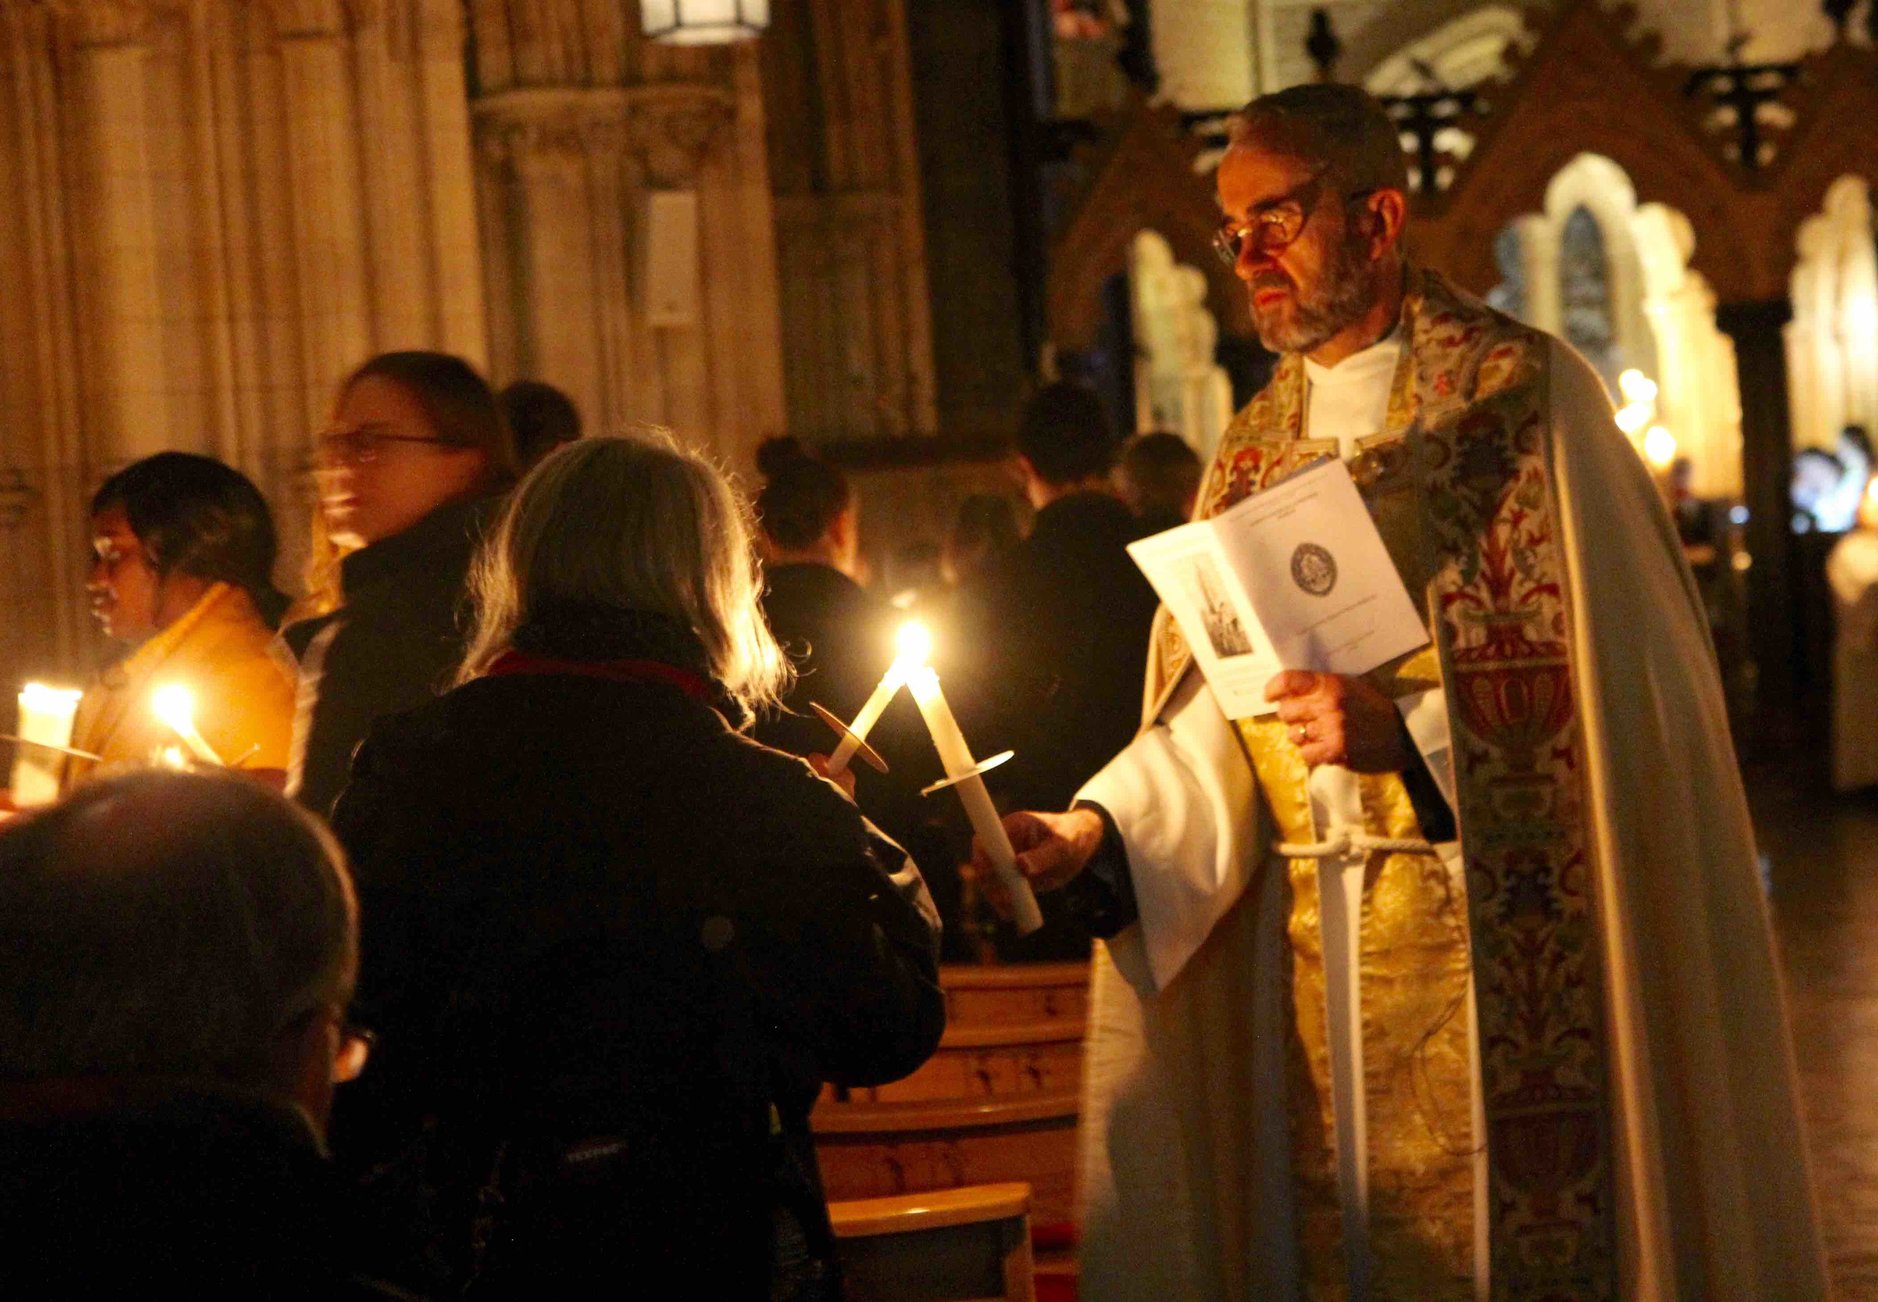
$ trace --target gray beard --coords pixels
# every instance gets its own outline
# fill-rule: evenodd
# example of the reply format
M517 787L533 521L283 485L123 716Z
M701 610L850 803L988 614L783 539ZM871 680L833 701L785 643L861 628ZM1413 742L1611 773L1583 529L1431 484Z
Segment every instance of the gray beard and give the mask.
M1262 313L1255 304L1252 308L1253 321L1261 343L1269 351L1281 353L1311 353L1363 317L1375 300L1371 266L1362 258L1355 238L1339 244L1315 290L1310 295L1296 294L1287 319L1280 319L1277 312ZM1256 277L1249 288L1249 294L1260 287Z

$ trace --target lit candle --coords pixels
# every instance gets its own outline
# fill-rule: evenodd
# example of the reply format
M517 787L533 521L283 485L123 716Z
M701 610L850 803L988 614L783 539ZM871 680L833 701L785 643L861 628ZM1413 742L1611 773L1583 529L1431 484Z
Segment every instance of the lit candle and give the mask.
M859 747L910 674L925 664L931 649L930 634L918 621L909 621L900 628L897 638L897 657L854 719L830 758L827 767L828 776L835 777L845 771Z
M40 744L18 746L10 780L13 803L20 808L51 803L58 798L64 757L62 752L70 747L75 716L81 694L78 690L54 688L40 683L26 683L18 698L18 735L23 741Z
M1010 895L1017 932L1026 936L1042 926L1042 916L1028 881L1016 870L1015 853L968 746L941 689L936 672L922 665L908 672L907 683L930 732L948 776L958 790L978 841L984 846L993 869Z
M193 697L187 688L177 684L169 684L156 689L151 698L152 708L162 722L174 731L192 756L199 762L224 767L224 761L200 733L194 722Z

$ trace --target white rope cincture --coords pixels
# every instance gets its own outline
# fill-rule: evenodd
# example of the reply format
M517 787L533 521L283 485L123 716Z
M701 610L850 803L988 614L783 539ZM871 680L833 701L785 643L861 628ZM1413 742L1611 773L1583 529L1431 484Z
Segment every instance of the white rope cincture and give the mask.
M1297 859L1333 858L1351 854L1365 855L1379 853L1439 856L1436 848L1424 839L1379 837L1360 830L1344 827L1333 830L1328 839L1313 843L1299 843L1281 842L1273 848L1282 857Z

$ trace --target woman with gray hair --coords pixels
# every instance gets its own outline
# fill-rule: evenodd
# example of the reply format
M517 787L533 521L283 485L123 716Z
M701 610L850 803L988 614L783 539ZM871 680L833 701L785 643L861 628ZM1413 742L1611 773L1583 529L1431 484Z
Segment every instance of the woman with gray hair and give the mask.
M773 699L788 670L757 608L759 579L742 502L712 465L662 439L583 440L552 453L519 487L476 567L477 625L458 688L428 706L380 723L359 753L334 821L355 862L365 924L359 1010L383 1036L373 1083L345 1102L333 1131L339 1157L369 1177L387 1221L426 1226L386 1267L417 1288L476 1296L836 1298L832 1246L807 1119L822 1082L877 1083L909 1073L935 1048L945 1020L936 967L938 922L916 868L807 763L753 743L738 730L753 707Z

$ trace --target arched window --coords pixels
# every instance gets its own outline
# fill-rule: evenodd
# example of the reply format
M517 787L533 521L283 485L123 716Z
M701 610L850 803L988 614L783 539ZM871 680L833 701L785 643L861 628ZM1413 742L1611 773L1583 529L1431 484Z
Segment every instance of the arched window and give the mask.
M1561 232L1559 269L1561 321L1564 337L1586 357L1614 388L1617 374L1622 370L1616 351L1616 334L1609 269L1604 240L1599 224L1589 209L1579 205L1570 212Z

